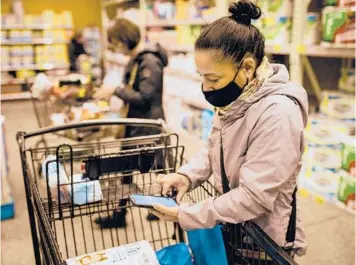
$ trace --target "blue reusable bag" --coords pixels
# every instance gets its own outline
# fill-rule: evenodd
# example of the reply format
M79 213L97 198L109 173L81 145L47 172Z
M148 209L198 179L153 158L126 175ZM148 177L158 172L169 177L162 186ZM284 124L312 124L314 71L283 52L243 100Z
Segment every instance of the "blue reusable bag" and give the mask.
M161 265L193 265L192 259L188 246L184 243L180 243L178 244L166 247L156 252L157 257L160 264Z
M193 253L194 259L194 265L228 265L226 254L225 246L220 225L214 228L210 229L203 229L188 231L187 234L188 234L189 246Z

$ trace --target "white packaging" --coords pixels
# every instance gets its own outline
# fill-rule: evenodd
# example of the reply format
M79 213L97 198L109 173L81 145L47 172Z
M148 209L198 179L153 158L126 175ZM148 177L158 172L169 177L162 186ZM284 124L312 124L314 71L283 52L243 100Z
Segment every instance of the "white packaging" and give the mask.
M45 98L49 93L51 89L53 86L52 82L49 79L44 73L39 73L35 78L34 84L32 85L31 89L33 96L38 98L41 99Z
M308 13L306 19L306 24L304 38L304 44L307 45L314 45L319 43L320 41L320 31L319 14L317 13Z
M69 184L67 176L63 167L60 163L57 169L57 165L56 156L52 155L48 155L42 163L42 173L45 178L46 182L48 181L48 185L51 189L52 197L59 202L59 197L60 195L60 203L69 203L71 198L69 186L64 184ZM58 193L58 185L59 187L59 195Z
M101 188L100 183L98 180L92 181L88 179L82 179L82 174L75 174L73 177L73 200L75 205L82 205L99 201L103 200L102 199L102 192ZM71 185L69 184L68 188L71 189Z
M159 265L156 255L152 247L148 241L141 241L131 244L125 245L96 252L73 258L66 260L67 265L81 265L85 264L96 265Z
M341 93L328 92L324 92L322 101L320 107L321 112L327 116L333 118L341 120L355 120L356 117L355 112L355 97L352 95L345 95Z

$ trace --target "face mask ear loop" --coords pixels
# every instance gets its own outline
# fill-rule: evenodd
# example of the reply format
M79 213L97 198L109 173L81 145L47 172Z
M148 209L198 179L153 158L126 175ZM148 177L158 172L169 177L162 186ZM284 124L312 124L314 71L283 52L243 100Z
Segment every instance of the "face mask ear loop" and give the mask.
M232 81L233 82L235 82L235 80L238 74L240 69L241 69L241 66L239 66L237 71Z
M234 77L232 81L233 82L235 82L235 80L239 72L242 67L244 60L240 63L240 64Z

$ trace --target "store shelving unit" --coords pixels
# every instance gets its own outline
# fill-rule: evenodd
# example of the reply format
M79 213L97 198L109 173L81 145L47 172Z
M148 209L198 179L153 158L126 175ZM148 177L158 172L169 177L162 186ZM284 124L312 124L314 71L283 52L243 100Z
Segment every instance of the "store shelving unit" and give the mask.
M6 72L11 71L30 70L44 70L63 69L67 69L69 66L69 64L57 64L48 63L44 64L35 64L31 65L15 66L5 66L1 68L1 71Z
M27 99L31 99L31 93L29 92L21 92L17 93L13 93L5 94L1 94L1 101L19 100Z
M299 84L303 84L303 76L304 70L310 82L312 89L319 103L321 102L322 90L317 76L311 64L309 57L338 58L355 59L355 45L326 45L328 46L318 45L306 46L302 44L304 35L304 23L308 10L309 5L311 4L313 0L300 0L294 1L293 10L292 37L292 51L290 58L290 66L291 80Z
M40 39L36 39L32 41L21 41L5 40L1 40L1 44L2 46L19 45L42 45L61 44L67 44L70 42L63 40L57 40L50 38L42 38Z
M26 30L31 31L32 38L30 37L23 39L6 38L1 39L1 46L7 49L14 49L19 46L32 46L33 54L35 54L35 47L53 45L68 45L68 40L60 38L54 38L43 35L43 37L36 36L33 34L45 34L45 31L60 30L66 35L73 30L72 26L46 24L19 24L17 25L1 25L1 30L6 32L6 35L10 35L10 31L19 31ZM69 69L69 63L64 63L56 62L50 60L46 63L36 63L35 56L30 56L34 60L31 65L30 62L24 63L4 65L1 66L1 72L34 71L60 70ZM14 78L12 79L1 82L1 86L9 86L6 93L1 94L1 100L5 100L26 99L30 98L28 92L18 92L22 89L16 87L30 84L29 79L19 78ZM13 88L14 93L7 93Z
M159 27L167 27L186 26L203 26L208 24L210 22L202 19L190 19L188 20L168 20L170 21L164 20L158 20L154 22L148 22L145 26L146 28Z
M46 25L2 25L1 28L1 30L43 30L50 29L48 30L55 29L62 29L71 30L74 28L72 27L64 26Z

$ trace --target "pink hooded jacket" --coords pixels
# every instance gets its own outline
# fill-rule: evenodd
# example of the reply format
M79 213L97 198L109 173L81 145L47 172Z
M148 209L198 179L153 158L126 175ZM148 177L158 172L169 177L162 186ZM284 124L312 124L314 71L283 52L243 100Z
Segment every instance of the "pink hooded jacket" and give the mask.
M297 178L301 168L301 159L304 148L304 142L303 131L307 123L308 109L308 103L306 91L301 87L289 81L289 75L285 65L272 64L274 74L253 94L244 100L237 99L223 116L215 115L212 130L206 148L202 150L177 172L189 177L192 183L192 189L213 176L216 186L222 191L220 164L220 132L222 136L225 168L231 191L219 197L206 200L196 204L181 204L178 215L180 226L187 231L200 228L211 228L221 222L236 223L253 220L280 246L284 246L291 210L292 195L297 183ZM301 226L298 210L297 215L297 224L296 239L294 247L298 249L297 255L303 255L306 251L306 245L305 236Z

